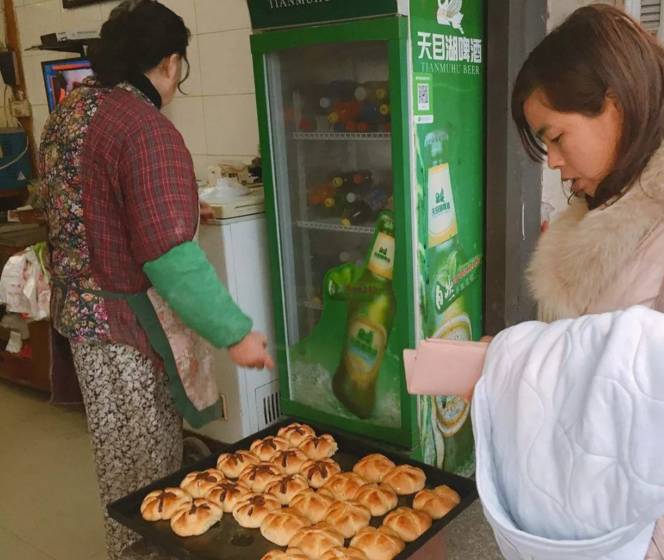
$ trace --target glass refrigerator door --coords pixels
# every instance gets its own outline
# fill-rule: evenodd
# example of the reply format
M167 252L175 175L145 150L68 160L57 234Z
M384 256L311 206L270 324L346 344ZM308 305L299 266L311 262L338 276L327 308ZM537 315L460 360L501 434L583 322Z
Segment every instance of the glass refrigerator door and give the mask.
M340 420L340 425L359 420L387 430L402 428L402 379L399 348L390 348L390 334L394 317L394 288L387 274L384 281L369 272L370 254L378 240L389 240L390 232L376 232L376 222L385 210L390 223L393 194L391 115L388 41L361 41L293 47L266 54L265 61L275 205L277 215L289 400ZM353 317L358 307L342 295L349 281L357 291L371 283L365 304L377 318L374 327L357 327ZM350 402L339 388L344 376L365 378L363 403ZM354 337L365 344L364 371L355 370L346 357Z

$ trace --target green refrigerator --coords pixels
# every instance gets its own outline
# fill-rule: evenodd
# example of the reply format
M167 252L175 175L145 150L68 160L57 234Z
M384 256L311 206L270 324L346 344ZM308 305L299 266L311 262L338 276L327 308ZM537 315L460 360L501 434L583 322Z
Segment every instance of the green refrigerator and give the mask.
M468 402L456 397L413 397L406 392L402 352L428 336L473 340L482 334L484 214L484 133L485 49L483 0L248 0L254 32L251 38L266 204L281 406L286 414L393 445L414 457L463 476L471 474L475 465Z

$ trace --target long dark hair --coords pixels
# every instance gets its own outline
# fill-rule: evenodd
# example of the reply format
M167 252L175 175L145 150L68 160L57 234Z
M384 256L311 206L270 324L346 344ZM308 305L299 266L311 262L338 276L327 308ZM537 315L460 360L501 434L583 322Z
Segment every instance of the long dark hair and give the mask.
M186 73L180 84L186 80L189 74L189 66L186 54L190 33L181 17L165 6L154 0L126 0L111 11L109 18L102 26L99 40L91 45L88 54L97 79L103 85L111 87L121 82L129 80L133 74L145 72L157 66L163 58L178 53L187 64Z
M608 94L614 96L622 113L623 121L613 169L600 183L594 197L587 198L588 206L594 208L625 192L634 184L664 138L664 50L651 35L621 10L602 4L579 8L553 31L531 52L518 75L512 95L512 115L524 146L530 158L542 162L546 155L546 149L529 127L524 114L524 103L535 90L541 89L553 109L560 112L573 112L592 117L601 113Z

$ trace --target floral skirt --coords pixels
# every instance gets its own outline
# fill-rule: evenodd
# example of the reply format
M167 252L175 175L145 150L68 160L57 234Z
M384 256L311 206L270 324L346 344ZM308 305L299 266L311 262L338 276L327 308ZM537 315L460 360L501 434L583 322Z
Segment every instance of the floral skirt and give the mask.
M162 369L157 369L151 360L132 347L126 345L102 343L71 343L72 352L85 406L96 466L98 486L105 517L106 538L109 560L119 560L122 556L122 551L138 539L138 535L109 518L105 508L109 503L179 469L182 461L182 418L176 410L167 386L167 378Z

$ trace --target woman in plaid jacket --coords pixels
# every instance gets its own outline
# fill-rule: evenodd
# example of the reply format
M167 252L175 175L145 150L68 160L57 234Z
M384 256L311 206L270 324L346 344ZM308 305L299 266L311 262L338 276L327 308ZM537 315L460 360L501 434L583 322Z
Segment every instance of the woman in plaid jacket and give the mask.
M178 130L158 111L173 99L185 64L189 33L180 17L154 0L128 0L113 10L90 54L95 75L65 99L46 124L40 148L40 169L45 186L53 285L52 310L54 327L70 341L93 444L103 505L179 468L182 455L182 417L197 426L218 416L218 392L199 352L206 353L209 344L228 348L231 358L239 365L258 368L273 367L264 335L251 331L252 322L234 303L194 239L198 227L199 207L192 159ZM115 560L136 535L106 518L108 557Z

